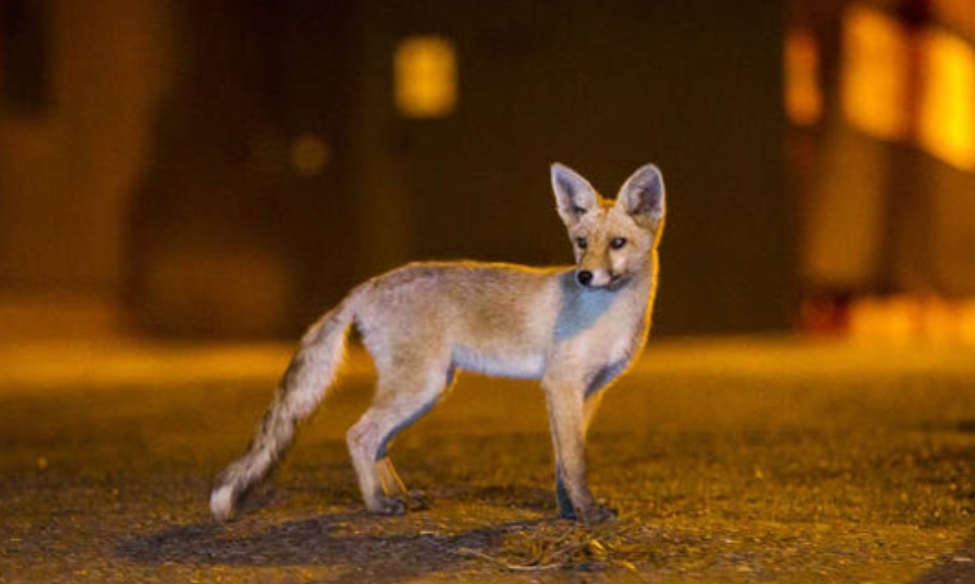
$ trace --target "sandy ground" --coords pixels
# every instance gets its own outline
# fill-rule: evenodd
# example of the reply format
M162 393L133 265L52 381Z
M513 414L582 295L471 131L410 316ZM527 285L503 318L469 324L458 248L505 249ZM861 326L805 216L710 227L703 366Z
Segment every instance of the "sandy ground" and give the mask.
M395 518L376 518L363 512L344 445L344 433L366 406L372 385L369 363L354 354L347 376L303 431L286 462L238 520L222 526L211 520L205 503L211 478L243 448L288 360L289 347L50 343L0 345L0 582L656 582L975 582L975 350L929 346L877 347L783 339L739 338L652 343L639 365L608 394L590 436L590 480L593 491L620 509L620 519L588 530L555 517L550 444L542 395L534 384L462 375L453 396L399 439L391 453L409 487L425 492L431 509Z

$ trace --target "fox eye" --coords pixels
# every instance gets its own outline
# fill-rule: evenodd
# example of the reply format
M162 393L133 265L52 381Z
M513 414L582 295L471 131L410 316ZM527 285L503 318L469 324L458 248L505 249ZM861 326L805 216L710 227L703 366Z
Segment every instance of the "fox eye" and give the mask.
M618 250L625 246L627 242L627 239L622 237L614 237L610 242L610 247L615 250Z
M577 239L576 237L576 245L577 245L579 249L586 249L588 245L588 242L586 238L582 237L578 237Z

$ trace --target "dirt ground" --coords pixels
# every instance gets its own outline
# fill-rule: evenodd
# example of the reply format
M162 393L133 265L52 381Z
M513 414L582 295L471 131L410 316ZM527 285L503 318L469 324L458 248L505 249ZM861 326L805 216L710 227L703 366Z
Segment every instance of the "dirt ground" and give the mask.
M590 437L590 482L594 493L620 509L620 519L589 530L557 518L544 400L535 384L462 375L452 397L398 439L391 453L409 487L425 492L432 507L402 517L378 518L364 513L344 444L344 433L368 403L371 379L367 363L356 355L339 388L304 429L280 471L258 492L239 519L223 526L211 520L206 506L209 482L245 445L287 363L287 348L113 347L0 347L0 582L655 582L818 582L975 583L975 351L934 347L868 347L778 339L742 338L651 343L643 361L607 395Z

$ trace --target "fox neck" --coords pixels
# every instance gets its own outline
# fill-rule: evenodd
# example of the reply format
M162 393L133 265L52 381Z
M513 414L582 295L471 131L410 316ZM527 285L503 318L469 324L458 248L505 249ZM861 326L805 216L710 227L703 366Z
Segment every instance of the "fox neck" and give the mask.
M626 281L617 292L630 297L629 301L641 306L641 312L648 314L652 311L655 299L657 285L658 263L658 257L655 249L640 270L630 273Z

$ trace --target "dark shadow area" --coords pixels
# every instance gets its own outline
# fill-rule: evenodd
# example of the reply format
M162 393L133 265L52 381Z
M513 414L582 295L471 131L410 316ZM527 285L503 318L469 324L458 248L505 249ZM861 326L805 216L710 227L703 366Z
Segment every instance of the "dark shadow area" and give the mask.
M941 558L936 566L914 581L914 584L967 584L975 582L975 531L973 531L962 545L952 553ZM941 457L940 463L956 467L962 472L975 460L975 449L966 448L953 451ZM963 502L971 514L975 506L975 490L968 488L957 488L955 497ZM956 423L955 431L965 434L975 433L975 420L965 419ZM933 484L951 483L950 488L955 485L954 479L958 479L958 483L963 483L962 477L939 477L935 472L929 480ZM958 461L952 465L951 457Z
M933 569L916 580L913 584L967 584L975 582L975 534L971 539L961 548L949 557L945 558Z
M417 489L410 489L410 493L434 507L444 504L470 504L535 513L555 519L558 513L553 482L552 488L539 488L524 484L516 485L501 482L488 484L471 485L462 480L444 481L438 484L431 483L429 478L438 476L434 472L421 469L418 473L427 473L424 479L415 483L411 481L406 485L421 487ZM281 509L295 498L311 498L334 505L356 509L364 507L353 477L348 474L347 479L324 483L312 473L303 473L300 478L293 477L283 486L272 476L256 487L240 504L238 517L244 518L262 509ZM341 476L341 472L349 469L333 467L338 471L332 476ZM360 517L371 517L363 511ZM411 475L417 469L410 468ZM379 521L380 517L372 517Z
M370 532L374 520L366 519L364 511L303 519L265 527L208 522L174 527L161 532L136 536L117 546L117 554L126 559L146 564L182 563L187 564L218 564L264 566L321 565L356 568L356 576L370 582L391 583L410 580L435 571L446 570L465 559L457 550L466 549L482 551L492 549L506 532L537 525L539 521L512 522L452 534L421 531L414 534L378 535Z

